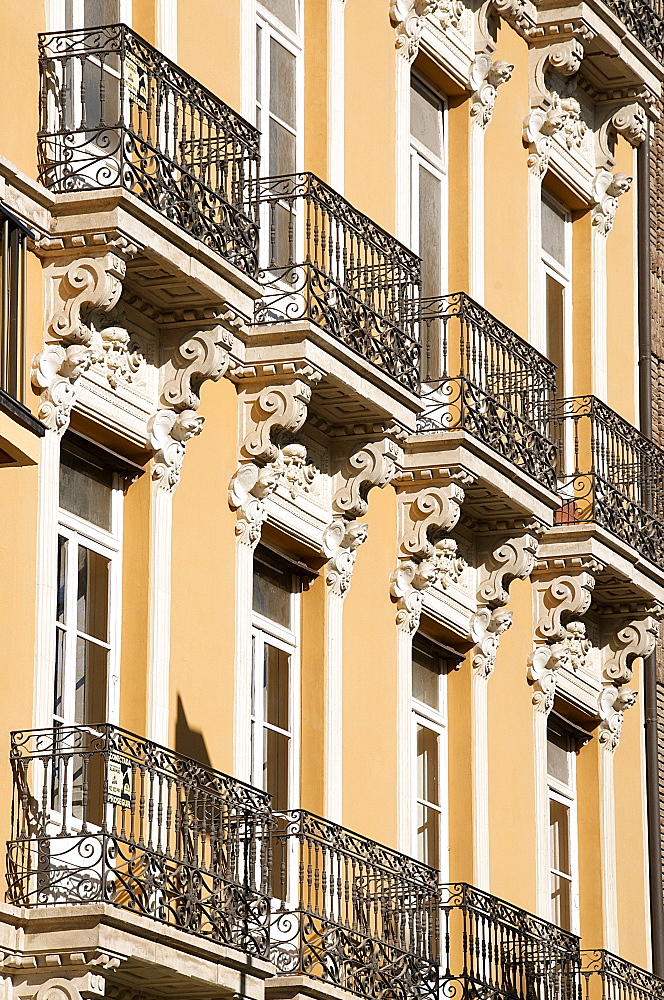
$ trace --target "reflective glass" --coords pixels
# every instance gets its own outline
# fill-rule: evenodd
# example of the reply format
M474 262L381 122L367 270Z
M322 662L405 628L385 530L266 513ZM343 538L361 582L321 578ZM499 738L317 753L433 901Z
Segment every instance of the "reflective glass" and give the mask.
M295 56L275 39L270 38L270 111L288 125L295 128L296 106L296 61Z
M435 868L440 868L440 811L418 802L417 825L417 851L419 860Z
M551 867L556 870L569 876L571 875L569 807L555 799L550 799L550 837Z
M286 651L266 643L264 647L264 691L265 721L269 724L287 730L289 726L289 680L290 656Z
M79 544L78 553L77 629L81 632L105 642L108 641L109 570L111 560Z
M108 650L92 641L78 638L76 648L75 711L74 723L78 725L94 725L104 721L106 716L107 665Z
M436 710L440 710L440 662L439 657L428 650L419 646L415 641L412 651L412 693L414 699Z
M256 558L254 564L253 589L253 610L267 618L287 628L291 628L291 609L292 577L291 573L275 566L265 563Z
M422 259L422 296L436 296L441 294L441 241L442 223L441 180L420 164L419 171L419 245L418 252Z
M260 0L263 6L282 22L288 28L295 32L297 27L296 20L296 9L295 4L296 0Z
M439 735L431 729L418 725L417 730L417 786L418 798L425 800L429 803L440 806L439 759Z
M549 729L547 740L547 770L549 775L564 784L569 786L571 782L572 751L569 749L569 738Z
M442 103L435 95L414 81L411 84L410 99L411 135L438 158L442 157Z
M566 221L565 216L544 198L542 198L541 207L542 247L546 253L563 266L567 265L566 256Z
M58 536L58 555L57 600L57 621L61 623L66 623L66 583L67 565L68 539L62 536Z
M273 796L273 806L275 810L282 811L289 808L289 760L290 738L286 735L270 729L264 729L264 777L263 788Z
M60 466L59 489L59 503L62 508L106 530L111 530L112 478L112 473L81 454L63 448Z

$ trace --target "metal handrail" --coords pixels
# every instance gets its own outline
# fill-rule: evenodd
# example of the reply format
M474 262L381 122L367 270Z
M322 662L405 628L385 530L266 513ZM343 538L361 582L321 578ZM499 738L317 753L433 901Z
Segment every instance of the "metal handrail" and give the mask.
M606 950L581 950L582 965L581 972L584 989L583 1000L664 1000L664 980Z

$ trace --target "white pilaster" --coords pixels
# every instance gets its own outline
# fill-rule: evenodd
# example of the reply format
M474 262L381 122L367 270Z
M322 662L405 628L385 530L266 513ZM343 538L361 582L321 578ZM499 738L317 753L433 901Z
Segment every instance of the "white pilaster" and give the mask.
M619 955L618 924L618 909L616 871L617 856L616 851L615 800L614 771L614 751L603 745L600 749L601 822L601 850L604 947Z
M234 774L242 780L249 781L251 776L251 685L252 663L252 637L251 622L253 598L253 564L254 546L238 538L236 550L235 599L235 672L234 725Z
M165 746L169 743L169 683L170 661L171 595L172 511L173 494L171 490L154 481L152 485L151 508L150 593L149 618L149 673L148 696L148 738Z
M53 660L55 645L55 625L57 606L57 549L59 490L60 434L48 429L41 443L38 486L37 557L36 577L37 581L36 606L35 659L35 695L33 709L33 724L36 729L52 725L53 704Z
M528 181L528 246L529 268L528 280L529 298L529 342L540 351L546 355L545 293L541 260L542 231L541 226L541 176L537 170L530 169Z
M256 0L241 0L240 17L241 73L241 114L250 122L255 122L256 94Z
M413 855L413 794L412 785L414 772L413 743L411 728L412 696L412 632L407 628L400 627L397 634L397 716L398 830L398 844L401 851L409 855Z
M485 286L484 246L485 242L484 179L484 143L485 131L477 121L473 121L470 126L469 151L470 168L469 177L470 190L469 194L470 212L470 294L479 304L484 305Z
M325 768L326 790L326 817L333 822L342 823L343 801L343 761L342 757L343 693L343 596L328 587L326 613L327 624L326 643L326 764Z
M410 196L410 89L411 67L409 60L397 51L396 57L396 139L396 237L409 247L411 239Z
M608 388L607 325L607 304L606 235L593 226L591 238L592 286L592 379L593 393L605 402L607 400Z
M328 19L329 46L328 91L328 162L329 184L343 195L344 185L344 172L345 82L345 0L329 0Z
M548 712L536 709L533 714L535 783L536 845L536 894L538 915L546 919L550 919L550 882L549 859L549 833L547 763L547 728Z
M158 0L157 13L157 46L162 53L173 61L177 62L178 40L178 0Z
M473 669L471 694L472 700L472 727L473 733L472 756L473 780L473 864L475 885L485 891L490 891L489 816L489 807L488 803L489 791L488 714L488 688L489 678L477 669Z

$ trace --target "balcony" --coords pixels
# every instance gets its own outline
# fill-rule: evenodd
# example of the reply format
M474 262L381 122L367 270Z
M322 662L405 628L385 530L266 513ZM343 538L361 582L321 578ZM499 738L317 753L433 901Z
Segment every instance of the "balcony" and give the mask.
M264 246L259 282L264 286L264 295L256 305L255 324L312 323L413 393L419 386L420 347L414 308L420 284L420 259L311 172L260 179L258 190Z
M441 936L444 943L444 955L441 972L441 996L486 997L500 1000L580 1000L579 981L580 957L578 937L528 912L465 883L442 886L442 923Z
M40 125L38 137L39 180L56 194L96 190L124 189L252 277L257 271L257 222L254 196L259 159L258 132L214 95L123 24L39 35L40 91Z
M307 975L353 992L365 998L437 1000L439 977L438 960L438 872L419 862L310 813L298 810L276 816L272 881L274 897L287 902L274 903L271 921L271 957L280 975Z
M26 907L69 906L104 902L258 957L267 957L269 946L269 836L271 816L267 794L119 728L106 724L92 728L68 727L11 734L11 759L13 774L12 832L7 851L7 902Z
M604 0L605 4L613 14L620 19L628 31L632 33L648 52L661 63L664 64L664 18L654 5L643 0Z
M653 974L644 970L605 950L585 951L581 952L582 963L583 1000L662 1000L664 996L664 982Z
M556 515L556 525L575 525L590 522L600 526L633 548L643 557L660 568L664 565L664 451L594 395L559 400L555 406L560 438L560 458L559 477L562 506Z

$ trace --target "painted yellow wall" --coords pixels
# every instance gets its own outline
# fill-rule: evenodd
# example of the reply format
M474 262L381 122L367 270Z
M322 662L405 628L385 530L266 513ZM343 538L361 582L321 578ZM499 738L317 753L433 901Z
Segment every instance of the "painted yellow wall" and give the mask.
M328 180L328 83L329 63L328 40L328 7L330 0L308 0L305 4L304 23L305 36L304 41L305 86L304 91L306 130L305 128L305 169L313 171L324 180Z
M450 97L448 101L448 203L449 207L448 288L450 292L468 291L470 279L469 260L470 243L469 186L469 145L470 119L466 97Z
M580 926L582 936L588 947L599 948L605 945L603 902L603 884L601 854L602 841L601 816L601 793L600 754L604 750L599 746L596 731L594 738L577 753L576 766L579 880Z
M572 212L572 286L573 370L573 395L584 395L593 391L592 374L592 280L593 276L591 243L592 237L591 212L587 210L582 212Z
M175 492L173 503L170 710L170 738L173 748L225 772L233 772L233 754L235 532L235 516L228 507L228 481L236 466L237 438L237 402L234 384L222 378L218 383L203 385L201 408L206 420L203 433L189 441L181 480Z
M37 35L46 28L44 3L38 0L20 5L20 17L16 0L0 0L0 37L2 41L2 58L0 62L0 83L7 102L4 113L0 117L0 155L11 161L21 170L35 179L37 174L37 134L39 126L39 73Z
M240 23L241 7L240 0L224 0L223 4L215 0L187 0L178 4L178 50L177 61L180 66L237 112L241 110L241 42Z
M471 739L472 683L471 656L468 655L459 670L449 672L447 680L448 710L448 800L450 804L449 841L449 882L464 881L473 884L475 880L473 846L474 840L472 743Z
M396 681L397 650L396 643L395 610L389 595L389 577L396 562L396 496L392 488L371 491L369 512L364 520L369 526L369 537L359 550L350 591L345 599L343 638L343 762L344 788L343 821L346 826L390 846L396 846L396 795L397 775L396 720L397 716Z
M325 815L325 782L326 744L325 721L326 669L325 654L326 632L326 586L324 572L301 596L302 615L301 620L301 726L300 737L301 779L300 800L303 807L319 815Z

